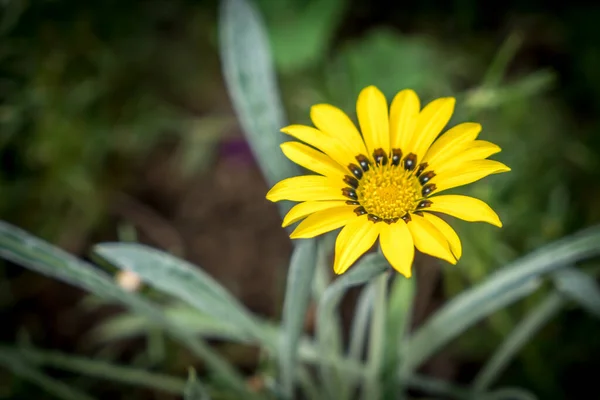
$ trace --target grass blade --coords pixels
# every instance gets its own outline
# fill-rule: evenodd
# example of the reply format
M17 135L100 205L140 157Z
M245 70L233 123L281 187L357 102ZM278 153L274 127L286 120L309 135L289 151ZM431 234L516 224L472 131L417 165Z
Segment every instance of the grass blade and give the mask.
M199 310L203 313L230 324L232 328L236 327L244 333L252 335L256 340L266 343L251 315L242 305L215 280L199 268L185 261L164 252L142 245L134 243L105 243L94 246L94 253L118 268L135 272L143 280L150 285L183 301Z
M296 246L289 266L286 288L286 292L283 309L282 333L280 337L279 351L280 355L280 374L282 389L287 398L293 398L294 393L293 388L297 358L298 343L302 333L306 312L311 296L312 284L316 266L316 240L302 240Z
M558 313L565 303L565 299L561 294L554 292L547 296L545 300L531 310L525 318L519 322L479 373L474 380L473 389L477 392L483 392L489 388L505 369L513 358L540 329L554 316Z
M263 21L254 6L247 0L222 0L219 19L220 51L224 75L228 90L240 122L266 180L271 185L285 178L299 174L300 170L285 157L279 147L285 138L279 131L285 124L284 112L277 85L268 39ZM289 209L289 204L285 204L286 210Z
M553 279L557 289L573 301L574 301L587 311L593 315L600 318L600 289L594 279L590 276L575 268L570 267L553 274Z
M14 374L36 385L57 399L68 400L93 400L95 399L73 388L69 385L65 383L50 377L29 365L21 358L10 352L0 351L0 365L10 371Z
M411 372L452 339L484 317L532 292L538 286L537 278L578 261L600 254L600 227L594 227L546 246L512 263L493 274L482 283L458 295L437 312L411 337L403 354L403 370Z
M48 276L71 284L92 293L101 298L119 303L123 305L133 312L143 316L166 331L174 338L178 340L184 345L195 355L204 361L211 370L227 383L231 389L244 396L254 397L247 389L243 379L226 361L208 347L203 341L196 339L178 326L171 323L164 315L159 308L136 293L128 292L117 285L109 275L88 263L84 262L16 227L0 221L0 256L15 263Z

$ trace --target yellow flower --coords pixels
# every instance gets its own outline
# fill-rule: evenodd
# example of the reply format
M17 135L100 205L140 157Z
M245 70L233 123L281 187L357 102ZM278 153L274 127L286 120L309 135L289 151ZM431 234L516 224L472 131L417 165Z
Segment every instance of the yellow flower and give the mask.
M276 184L266 195L272 201L290 200L298 202L284 218L283 227L304 219L291 234L291 238L310 238L343 227L336 240L334 270L338 275L344 272L379 239L382 252L392 266L406 277L410 277L415 247L422 252L456 264L462 253L461 241L455 231L433 212L444 213L468 221L482 221L501 227L500 218L487 204L476 198L459 195L437 195L442 191L471 183L492 174L511 171L506 165L486 158L502 150L496 144L476 139L481 129L478 123L460 123L435 140L450 119L454 109L455 99L450 97L434 100L421 110L418 96L411 90L404 90L395 95L389 111L385 96L374 85L361 90L356 107L362 136L347 115L336 107L326 104L312 106L310 116L316 128L294 124L281 130L304 143L289 141L280 146L290 160L318 174L288 178Z

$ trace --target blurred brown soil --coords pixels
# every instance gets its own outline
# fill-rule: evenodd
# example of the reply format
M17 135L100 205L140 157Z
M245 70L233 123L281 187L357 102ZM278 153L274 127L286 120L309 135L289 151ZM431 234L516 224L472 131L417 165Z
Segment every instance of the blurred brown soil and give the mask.
M274 315L277 311L276 300L292 246L285 232L280 226L280 219L275 206L264 198L268 189L259 171L247 153L240 154L223 154L207 172L185 179L178 174L176 161L167 155L157 155L155 161L140 174L136 194L119 196L113 207L116 216L134 225L141 235L141 240L149 244L172 252L200 266L219 281L253 311L263 315Z

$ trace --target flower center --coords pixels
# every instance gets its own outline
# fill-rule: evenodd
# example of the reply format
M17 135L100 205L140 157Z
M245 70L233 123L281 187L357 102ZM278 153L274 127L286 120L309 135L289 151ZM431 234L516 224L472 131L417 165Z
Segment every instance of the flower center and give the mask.
M419 201L422 197L421 190L421 185L415 175L413 170L406 170L405 168L391 164L381 165L372 165L372 168L365 172L356 190L357 200L367 213L375 216L383 220L392 220L400 218L415 210Z

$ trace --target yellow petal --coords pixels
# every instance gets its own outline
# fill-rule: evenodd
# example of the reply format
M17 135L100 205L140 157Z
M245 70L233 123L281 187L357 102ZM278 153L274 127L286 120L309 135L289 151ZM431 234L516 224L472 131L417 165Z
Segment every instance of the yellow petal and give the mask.
M311 214L331 208L344 206L346 205L346 201L308 201L306 202L300 203L291 208L284 218L282 225L282 227L288 226L302 219Z
M280 145L281 148L286 157L295 163L305 168L320 174L334 178L343 179L344 175L349 175L349 172L327 155L313 148L298 142L287 142Z
M485 159L486 158L501 151L501 148L496 144L486 141L480 140L476 140L469 143L459 152L451 158L446 160L445 162L438 165L428 166L427 170L432 169L438 174L454 169L456 169L466 162Z
M365 145L356 127L349 117L340 109L328 104L318 104L311 107L310 116L315 126L320 130L330 136L338 140L353 157L359 154L366 154Z
M342 194L342 188L346 186L343 181L327 177L314 175L307 175L288 178L281 181L272 187L265 197L272 202L284 200L299 201L339 200L350 200Z
M420 102L418 96L413 90L407 89L399 92L394 98L391 105L390 114L390 145L392 149L401 149L403 152L407 151L408 146L413 136L415 130L420 109Z
M457 260L461 258L462 254L462 247L461 242L459 237L452 227L448 224L442 219L430 213L424 212L423 217L433 225L437 229L442 233L447 240L450 246L450 249Z
M291 125L281 129L281 131L296 138L301 141L322 151L329 156L343 167L347 167L351 163L356 163L355 156L356 154L348 150L336 139L317 129L308 126L300 125Z
M408 151L417 154L417 163L421 163L425 154L435 139L449 121L454 111L455 99L451 97L435 99L430 103L420 112L417 121L417 125L413 137L409 146Z
M336 239L335 250L334 272L337 274L342 274L363 254L371 248L375 242L378 236L380 223L374 223L368 220L366 214L348 223L341 231Z
M374 86L368 86L360 92L356 106L357 114L360 126L367 149L368 155L372 155L375 149L383 149L386 155L389 154L390 148L389 121L387 101L382 92Z
M380 233L380 242L382 251L384 255L393 268L408 278L410 278L414 256L414 243L410 232L405 222L401 220L399 222L390 224L385 223L381 224Z
M467 123L462 123L450 129L439 138L433 144L427 152L424 161L428 163L431 166L439 165L459 152L470 142L476 139L482 128L480 124L469 122Z
M423 253L445 260L452 264L456 264L456 260L450 248L448 241L440 231L431 223L425 219L425 218L415 214L411 214L411 219L407 225L413 238L416 248Z
M464 163L456 168L435 176L431 181L431 183L435 183L436 187L435 194L445 190L465 185L481 179L489 175L510 171L510 168L503 164L494 160L477 160Z
M457 195L442 195L429 198L432 203L427 209L427 211L441 212L470 222L486 222L501 228L502 224L497 214L484 202L478 199L469 196Z
M336 207L316 212L312 214L302 221L290 235L291 239L306 238L311 238L324 233L337 229L358 218L354 212L355 206L346 206Z

